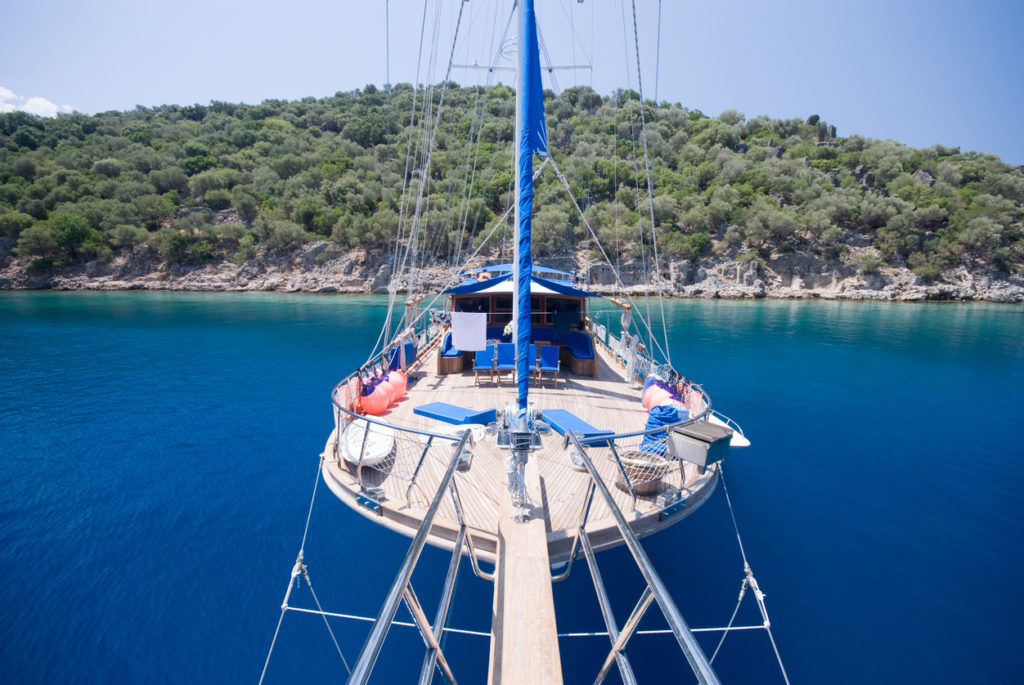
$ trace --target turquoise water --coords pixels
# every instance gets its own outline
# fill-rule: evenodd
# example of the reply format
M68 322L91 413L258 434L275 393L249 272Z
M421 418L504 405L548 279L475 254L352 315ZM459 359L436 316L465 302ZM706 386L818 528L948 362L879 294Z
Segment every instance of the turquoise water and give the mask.
M304 525L319 453L332 425L328 391L373 345L384 310L381 298L157 293L2 293L0 301L0 665L4 682L255 682L259 677ZM1024 307L986 305L685 301L666 304L675 366L710 389L715 406L741 423L755 446L731 454L726 475L748 556L764 592L777 641L793 682L1019 682L1024 666L1018 644L1024 596L1016 575L1024 560L1020 496L1024 485ZM305 555L318 597L327 610L374 615L408 542L349 511L322 489L314 510ZM720 488L711 501L685 523L649 539L645 545L693 627L724 625L736 601L743 569ZM343 680L344 669L318 616L288 614L268 672L268 681ZM725 682L781 682L766 635L753 631L729 636L715 664ZM636 637L629 650L641 681L686 682L686 664L667 637ZM601 621L586 570L580 567L555 593L562 631L600 629ZM376 682L407 682L418 672L421 642L413 632L395 628L384 648ZM453 626L478 629L488 626L491 588L464 571L458 586ZM616 549L598 556L607 584L618 588L616 615L622 622L641 591L627 554ZM590 682L608 645L604 637L562 641L567 682ZM446 642L461 682L482 682L487 666L487 640L451 635ZM447 555L428 549L413 581L431 616ZM350 663L366 636L367 624L331 622ZM307 590L293 594L292 605L313 606ZM758 621L748 599L738 622ZM710 654L717 638L704 634L699 639ZM663 627L653 614L643 627Z

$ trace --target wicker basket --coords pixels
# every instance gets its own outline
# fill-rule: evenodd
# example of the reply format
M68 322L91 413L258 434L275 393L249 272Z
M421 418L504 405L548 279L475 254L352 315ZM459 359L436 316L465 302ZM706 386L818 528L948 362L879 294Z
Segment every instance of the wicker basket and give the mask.
M632 450L622 454L620 458L623 467L636 495L641 496L647 496L657 494L661 487L662 478L669 469L670 461L660 455L636 450ZM624 479L620 470L617 476L616 485L621 489L628 492L629 486Z

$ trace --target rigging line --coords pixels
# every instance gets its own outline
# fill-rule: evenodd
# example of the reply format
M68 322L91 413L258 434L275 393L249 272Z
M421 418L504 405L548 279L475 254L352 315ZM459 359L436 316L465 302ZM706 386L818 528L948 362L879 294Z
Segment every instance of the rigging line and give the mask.
M658 97L660 70L660 49L661 27L662 5L662 0L658 0L658 7L657 35L656 44L656 64L655 77L654 100L656 104L658 101Z
M458 277L458 273L456 269L456 273L448 278L438 294L426 305L421 308L419 313L413 320L411 325L415 325L443 295L443 291L446 290L453 285ZM505 226L507 218L515 206L510 204L503 215L472 254L466 260L467 263L477 256L499 227ZM550 156L545 158L541 165L534 173L533 179L536 180L550 160Z
M442 86L426 158L423 168L423 176L419 185L416 206L413 217L413 224L410 230L410 246L414 247L418 236L424 191L428 183L431 160L445 98L447 92L452 66L454 62L454 53L458 38L465 2L460 2L458 14L444 82ZM414 253L410 263L408 292L412 296L414 284L415 256Z
M583 52L587 64L591 67L589 71L593 72L592 68L593 64L592 51L589 55L576 29L574 8L578 3L570 2L568 12L565 8L564 0L558 5L568 21L570 25L570 32L573 38L570 42L572 54L572 65L576 67L576 54L577 44L580 51ZM579 70L573 69L575 85L579 85L575 75Z
M652 245L655 269L655 276L658 287L659 303L663 333L667 351L669 346L664 306L663 289L657 245L656 230L654 218L653 192L648 147L648 142L640 60L636 4L636 0L632 0L634 41L640 101L640 112L644 159L644 164L647 183L648 207L650 216ZM669 354L667 361L671 366L671 359Z
M299 573L304 572L303 557L304 546L307 538L313 508L324 461L324 456L321 454L315 479L314 486L299 552L291 573L281 609L281 613L279 617L260 678L259 683L262 684L266 674L272 654L274 650L284 616L288 608L288 601L292 591L293 584Z
M745 554L736 519L724 475L725 474L724 463L721 467L721 480L727 503L744 564L746 576L744 582L749 583L754 593L764 620L764 627L768 634L778 663L785 682L789 685L789 680L770 626L766 607L763 600L764 595L757 584Z
M304 553L304 548L307 538L311 520L311 517L320 479L321 474L325 458L323 454L321 454L309 507L306 520L300 548L300 554Z
M640 313L635 302L622 281L617 269L611 261L596 232L590 224L575 198L567 180L551 157L547 156L545 163L550 160L557 176L565 188L576 210L594 239L606 262L611 268L616 280L622 291L634 306L636 313L636 318L642 322L646 328L655 347L664 354L657 339L654 335L649 324ZM637 327L638 332L642 332L638 325Z
M598 236L581 210L575 198L567 181L556 164L552 160L552 165L584 223L593 237L606 262L612 269L613 274L623 293L630 301L634 308L637 319L644 324L652 343L652 347L656 347L663 355L665 354L651 328L648 320L641 313L637 304L627 290L616 267L609 258ZM638 334L642 334L643 330L636 326Z
M316 615L319 614L331 617L366 622L372 622L376 620L375 617L362 616L358 615L324 611L318 611L306 608L298 607L288 607L289 611ZM448 627L443 627L444 632L483 637L490 637L492 632ZM395 620L390 625L409 628L418 628L417 623Z
M485 82L485 94L480 107L479 125L477 131L473 166L474 172L468 193L472 193L472 186L475 181L475 172L478 161L487 102L490 96L489 89L492 85L493 71L489 70ZM492 56L491 64L497 64L500 59L500 46L504 43L515 16L514 6L505 24L497 48L495 48L495 31L491 31L491 39L489 52ZM455 265L460 264L464 234L464 230L460 235L455 261ZM493 171L495 158L493 154L488 159L488 172ZM477 209L474 219L474 226L476 225L483 207L482 203ZM467 200L466 215L463 221L463 228L467 222L470 208ZM505 107L504 114L508 113L511 103L507 101ZM495 4L494 16L496 20L498 9ZM470 234L470 240L476 233L475 229Z
M727 625L728 628L731 628L745 595L748 585L748 579L744 577L741 587L738 600ZM709 663L713 663L723 644L728 633L724 631L713 653L709 659Z
M321 616L325 626L333 642L345 668L347 673L351 674L351 669L333 632L325 615L322 614L323 610L309 577L307 568L303 566L302 571L308 587L318 608L321 612Z
M539 24L537 26L538 39L540 47L549 66L548 75L556 95L559 95L561 90L554 71L550 67L554 64L549 55L546 44L544 40L542 31ZM544 71L543 66L541 71Z
M640 184L635 150L637 136L634 121L634 109L632 105L632 98L627 98L630 133L630 140L634 148L634 153L630 159L633 171L634 193L634 203L638 213L640 208ZM650 271L648 263L643 230L642 226L638 222L641 264L645 279L644 301L647 320L652 321L650 307ZM624 1L620 1L620 9L622 16L622 22L624 53L626 69L627 88L632 91L631 71L629 67L629 57L627 25ZM654 339L653 331L649 329L652 343Z
M405 199L408 187L413 134L415 130L416 105L419 89L418 85L422 64L422 53L428 6L428 0L424 0L416 71L416 81L413 85L413 93L406 154L402 182L402 190L399 202L394 251L392 257L392 268L388 289L389 293L388 306L384 324L377 342L374 346L367 361L377 353L377 347L383 339L385 343L391 337L390 333L394 306L397 294L397 286L401 272L404 267L404 255L401 251L404 212L406 203Z

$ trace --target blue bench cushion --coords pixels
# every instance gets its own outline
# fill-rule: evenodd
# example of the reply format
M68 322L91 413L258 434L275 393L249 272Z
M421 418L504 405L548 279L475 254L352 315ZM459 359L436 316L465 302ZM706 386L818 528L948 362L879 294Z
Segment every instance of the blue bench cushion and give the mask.
M405 361L407 366L411 364L416 360L417 350L415 343L412 341L407 341L404 343L405 353ZM389 367L392 370L401 368L401 356L399 346L391 346L391 359Z
M462 353L460 349L453 347L452 334L450 331L445 336L442 344L441 353L441 357L459 357Z
M565 335L560 337L561 341L570 351L573 357L580 359L594 359L594 349L592 339L585 333L578 331L572 331Z
M433 402L413 408L414 414L454 424L486 424L496 421L496 409L478 410L470 409L443 402Z
M598 429L565 409L545 409L542 414L542 419L561 435L571 432L575 433L582 438L589 438L602 435L613 435L614 431ZM586 443L595 446L607 445L609 441L595 441Z
M531 332L532 341L546 341L564 346L568 349L572 356L578 359L594 359L593 341L587 333L579 331L569 331L568 333L556 334L553 328L543 327L534 327Z

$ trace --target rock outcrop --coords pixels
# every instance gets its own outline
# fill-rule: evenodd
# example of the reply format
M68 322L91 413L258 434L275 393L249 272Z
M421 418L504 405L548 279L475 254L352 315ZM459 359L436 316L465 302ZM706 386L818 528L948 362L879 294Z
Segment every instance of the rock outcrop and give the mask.
M937 283L926 283L907 268L883 266L874 273L863 273L859 260L866 248L854 248L839 260L827 260L805 253L785 253L764 261L757 259L737 261L734 255L662 262L660 276L648 273L640 261L621 262L614 267L589 260L585 254L543 261L559 268L572 269L581 274L590 289L601 294L660 292L668 296L698 298L806 298L893 301L965 301L1024 302L1024 277L998 273L973 273L962 267L947 270ZM200 266L166 266L152 249L142 244L103 263L95 261L46 271L31 270L25 260L0 253L0 289L235 291L265 291L327 293L358 293L385 292L391 279L390 255L341 250L330 242L315 242L289 253L265 254L240 264L225 260ZM438 291L456 283L448 267L433 266L417 270L415 288L420 291Z

